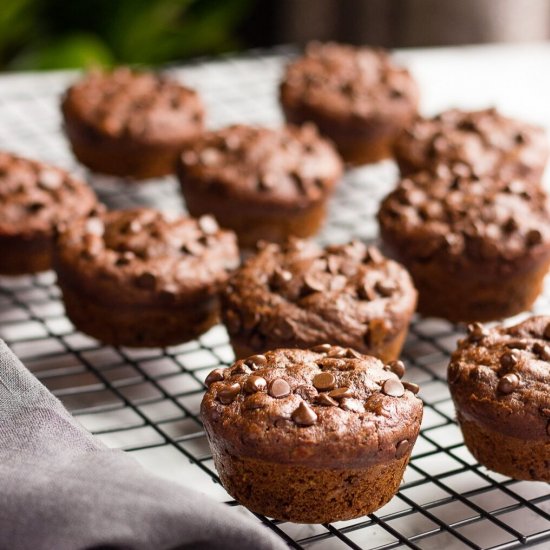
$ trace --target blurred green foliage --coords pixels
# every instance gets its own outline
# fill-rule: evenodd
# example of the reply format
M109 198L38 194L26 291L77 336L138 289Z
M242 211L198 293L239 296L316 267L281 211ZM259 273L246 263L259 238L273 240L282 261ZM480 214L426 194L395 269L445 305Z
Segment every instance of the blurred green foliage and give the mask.
M196 55L211 54L238 49L243 46L238 35L239 25L244 21L252 6L251 0L0 0L0 69L10 70L77 68L98 65L132 64L153 65L181 60Z

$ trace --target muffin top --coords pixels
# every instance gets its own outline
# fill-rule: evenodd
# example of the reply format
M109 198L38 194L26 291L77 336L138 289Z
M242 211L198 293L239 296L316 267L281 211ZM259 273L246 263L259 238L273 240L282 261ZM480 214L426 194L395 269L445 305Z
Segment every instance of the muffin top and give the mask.
M494 175L509 181L515 178L540 179L550 152L548 140L542 128L501 115L494 108L471 112L452 109L432 118L417 118L415 122L400 135L395 144L395 156L404 173L411 173L424 169L434 168L441 163L454 168L463 175L472 175L480 177L486 175Z
M550 253L550 212L547 196L541 188L520 180L514 180L508 183L500 179L489 177L478 178L460 175L444 166L439 166L436 174L421 172L401 180L397 188L385 198L381 206L378 217L385 242L397 251L398 257L427 262L433 259L452 262L464 266L483 262L485 274L492 276L492 266L499 271L512 266L529 269L529 260L535 260Z
M334 43L310 43L303 56L292 62L287 66L280 89L281 99L285 106L295 108L309 108L318 112L325 112L332 118L361 121L375 117L399 117L401 113L408 116L415 112L418 104L418 88L410 73L405 69L395 65L388 53L382 50L365 47L356 47Z
M448 379L453 398L461 415L468 420L479 422L498 432L523 439L550 438L550 316L536 316L509 328L499 327L488 329L479 324L470 325L467 337L459 342L458 348L452 356L448 371Z
M161 142L184 139L195 135L202 130L204 119L204 108L201 100L197 93L173 80L153 73L135 71L122 67L109 72L92 71L81 80L68 89L62 101L62 108L67 124L75 119L102 135L117 139L129 138L146 142Z
M342 162L331 144L320 136L313 125L307 124L301 127L287 126L277 129L272 129L241 125L233 125L217 131L206 132L187 146L181 156L179 167L179 174L184 184L212 188L224 196L252 201L256 204L269 204L276 203L293 207L323 199L333 188L342 175Z
M313 467L362 467L401 458L408 453L418 434L422 415L422 401L415 396L419 386L403 381L386 365L376 358L359 354L353 350L324 344L310 350L280 349L237 361L232 367L216 369L206 379L207 391L201 404L201 415L212 443L232 454L286 463L302 464Z
M32 236L37 235L52 236L55 228L58 224L70 221L88 214L93 210L97 203L95 195L85 182L58 168L33 160L22 158L6 152L0 152L0 235L9 236Z
M224 318L230 334L247 336L257 350L272 339L290 347L307 347L328 341L365 351L376 350L385 338L391 338L408 323L416 304L416 292L407 271L396 262L386 259L377 248L358 242L322 248L314 243L292 238L286 245L266 244L232 276L222 297Z
M188 301L190 293L198 299L216 293L228 276L228 272L239 264L239 257L235 235L230 231L220 229L213 217L207 216L196 219L184 217L170 217L158 211L146 207L131 210L113 211L71 224L58 236L56 251L56 269L64 273L67 278L73 278L80 286L120 303L156 303L160 300L167 304Z

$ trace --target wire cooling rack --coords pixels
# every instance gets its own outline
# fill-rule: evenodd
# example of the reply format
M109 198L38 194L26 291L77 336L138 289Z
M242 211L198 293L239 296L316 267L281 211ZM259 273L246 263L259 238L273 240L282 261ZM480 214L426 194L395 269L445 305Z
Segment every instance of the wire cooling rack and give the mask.
M255 516L233 501L219 483L198 413L205 377L212 368L232 363L233 356L224 327L218 325L196 341L165 349L133 349L106 347L77 331L65 316L53 272L32 276L0 279L0 335L27 366L85 426L109 446L124 449L151 471L222 501L263 522L294 548L336 549L343 548L387 549L400 548L433 549L550 548L550 505L549 484L515 481L491 472L476 463L463 444L445 381L446 366L461 329L441 320L415 318L403 352L408 368L407 378L419 384L425 405L423 427L398 495L378 512L355 520L324 525L298 525ZM210 127L239 121L277 125L281 121L274 92L287 51L256 52L244 57L199 62L172 71L201 90L208 106ZM0 147L53 162L80 172L60 131L59 95L75 74L58 73L0 78ZM376 236L375 214L380 198L391 188L398 173L392 163L388 162L349 172L332 201L328 222L320 238L324 242L343 242L353 238L370 240ZM86 174L101 198L113 208L149 203L165 210L179 210L183 207L173 178L143 184L125 185L113 179ZM550 312L549 292L536 303L535 312ZM411 56L419 67L421 59Z

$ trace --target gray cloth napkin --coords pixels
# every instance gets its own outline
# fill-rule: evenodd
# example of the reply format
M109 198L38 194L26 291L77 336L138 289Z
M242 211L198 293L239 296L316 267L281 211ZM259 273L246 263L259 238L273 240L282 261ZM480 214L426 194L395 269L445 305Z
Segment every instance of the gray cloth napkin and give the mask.
M235 549L280 549L288 547L266 527L237 511L197 493L148 474L129 454L107 448L78 424L61 404L19 361L4 343L0 340L0 548L14 550L109 548L140 549L212 548Z

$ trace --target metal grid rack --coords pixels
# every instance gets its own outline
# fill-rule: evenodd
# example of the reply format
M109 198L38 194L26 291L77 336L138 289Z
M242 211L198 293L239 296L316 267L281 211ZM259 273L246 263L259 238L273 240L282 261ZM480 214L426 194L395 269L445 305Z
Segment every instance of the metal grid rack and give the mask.
M205 377L212 368L231 363L233 356L224 327L218 325L194 342L164 349L132 349L107 347L75 330L64 314L53 272L32 276L0 279L0 335L33 373L65 404L81 423L109 446L125 449L150 470L238 508L244 514L251 514L231 499L219 484L198 414ZM445 381L447 360L460 334L460 328L442 320L415 318L403 352L408 368L407 378L421 385L425 411L422 430L398 495L378 512L362 518L326 525L298 525L257 517L294 548L336 549L343 548L408 548L427 549L550 548L550 487L543 483L514 481L494 473L477 464L463 444ZM201 91L208 106L211 127L239 121L272 124L281 122L274 91L287 50L214 60L172 70ZM74 75L67 72L41 75L1 77L0 82L0 147L82 171L72 158L60 128L57 97ZM331 204L328 223L320 238L324 242L343 242L351 238L374 239L377 231L374 215L380 198L392 187L397 174L393 164L388 162L349 172ZM176 211L183 207L173 178L142 184L124 184L113 179L86 174L101 198L112 208L143 204ZM550 312L550 289L536 304L535 312Z

